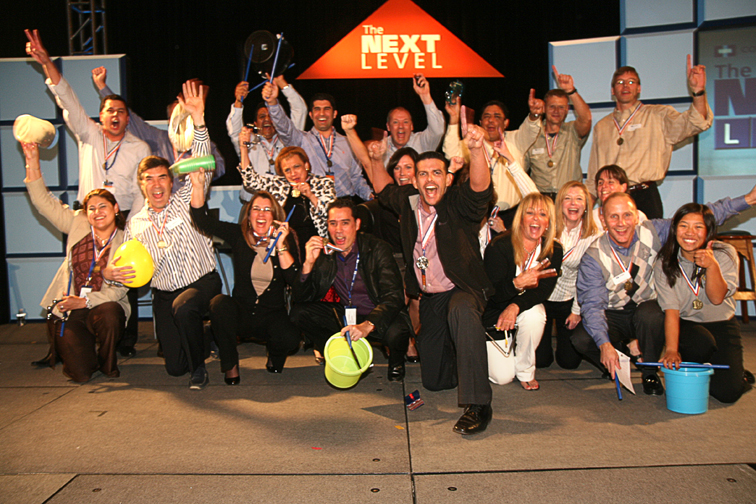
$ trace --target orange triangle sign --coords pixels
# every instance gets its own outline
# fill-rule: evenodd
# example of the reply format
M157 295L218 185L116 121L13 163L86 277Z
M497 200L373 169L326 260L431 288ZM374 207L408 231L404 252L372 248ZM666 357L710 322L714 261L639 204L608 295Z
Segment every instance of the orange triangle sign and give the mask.
M333 47L301 75L297 79L350 79L373 78L403 78L420 72L427 77L502 77L504 76L443 26L410 0L389 0Z

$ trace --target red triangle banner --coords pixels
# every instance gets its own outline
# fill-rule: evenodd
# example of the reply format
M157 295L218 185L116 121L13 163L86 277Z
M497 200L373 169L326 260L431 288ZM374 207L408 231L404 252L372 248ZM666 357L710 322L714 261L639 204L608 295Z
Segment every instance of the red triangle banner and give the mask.
M427 77L502 77L504 76L443 26L410 0L389 0L333 47L301 75L297 79L351 79L374 78L404 78L420 72Z

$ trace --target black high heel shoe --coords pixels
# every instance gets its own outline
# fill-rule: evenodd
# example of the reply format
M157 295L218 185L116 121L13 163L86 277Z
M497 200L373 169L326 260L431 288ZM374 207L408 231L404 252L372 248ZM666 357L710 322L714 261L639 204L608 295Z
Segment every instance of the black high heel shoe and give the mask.
M418 363L420 362L420 358L419 355L415 356L404 355L407 362L412 363Z

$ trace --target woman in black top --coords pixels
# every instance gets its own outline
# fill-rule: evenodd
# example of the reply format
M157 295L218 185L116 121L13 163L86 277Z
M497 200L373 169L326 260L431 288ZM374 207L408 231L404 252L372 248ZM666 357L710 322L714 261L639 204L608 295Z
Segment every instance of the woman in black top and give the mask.
M222 369L227 384L234 385L239 383L238 353L236 347L237 339L252 337L266 342L268 353L266 368L270 373L280 373L289 354L298 348L300 341L300 332L290 321L287 311L285 299L286 286L292 284L300 267L296 241L285 220L284 211L269 192L259 191L245 205L241 225L222 222L208 215L204 194L199 190L192 193L191 213L194 223L204 233L222 238L232 248L235 282L232 296L220 294L211 299L210 316L215 340L218 346ZM281 236L267 262L262 262L278 231ZM201 184L194 184L194 188L201 188Z
M503 332L517 328L514 358L505 359L500 350L510 351L511 342L504 341L488 342L489 378L493 383L501 384L510 383L516 376L525 390L539 390L539 383L534 379L535 367L535 351L540 341L546 321L546 314L542 303L549 297L556 283L556 277L561 267L563 252L561 245L555 239L555 214L553 202L549 197L536 193L530 193L521 201L514 218L512 230L496 237L487 247L484 260L487 273L496 291L489 301L483 316L483 322L486 327L494 327ZM543 265L547 258L550 264Z

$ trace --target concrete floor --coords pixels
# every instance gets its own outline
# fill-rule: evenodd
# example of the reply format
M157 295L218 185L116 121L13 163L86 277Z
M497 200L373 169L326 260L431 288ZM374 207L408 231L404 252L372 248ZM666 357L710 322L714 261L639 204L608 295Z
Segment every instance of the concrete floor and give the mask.
M35 369L28 364L47 352L43 325L31 323L23 327L0 325L0 503L100 503L298 502L381 503L512 502L616 503L646 501L728 503L756 502L756 392L750 392L732 406L710 399L706 415L682 415L666 410L665 398L644 396L638 372L632 373L638 394L618 401L612 385L587 363L572 372L553 367L537 371L540 391L526 392L517 383L494 387L494 418L486 433L465 438L450 430L462 411L457 406L456 391L432 392L422 390L418 365L409 365L405 383L387 383L385 358L377 351L374 368L350 391L330 387L308 351L291 356L282 375L266 373L264 347L249 343L240 346L242 385L226 387L217 361L208 361L211 385L201 392L188 390L188 377L174 378L165 373L149 323L141 323L137 356L120 361L121 376L113 380L98 374L86 385L71 384L58 369ZM747 368L756 369L756 324L743 325ZM414 411L405 409L402 396L419 388L426 405Z

